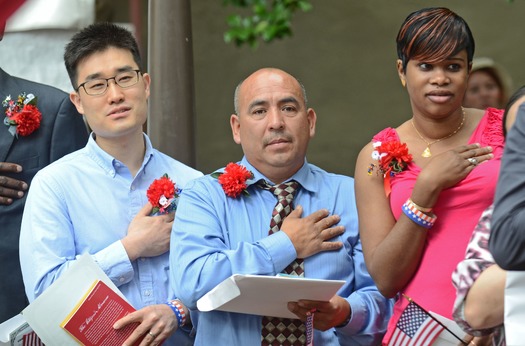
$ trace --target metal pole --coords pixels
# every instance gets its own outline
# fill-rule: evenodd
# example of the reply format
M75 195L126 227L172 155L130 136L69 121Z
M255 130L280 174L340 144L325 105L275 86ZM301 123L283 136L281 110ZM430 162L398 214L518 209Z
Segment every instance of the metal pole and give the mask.
M195 128L194 124L195 114L193 65L190 0L149 0L148 41L148 71L151 75L152 80L147 131L155 147L164 153L190 166L195 167Z

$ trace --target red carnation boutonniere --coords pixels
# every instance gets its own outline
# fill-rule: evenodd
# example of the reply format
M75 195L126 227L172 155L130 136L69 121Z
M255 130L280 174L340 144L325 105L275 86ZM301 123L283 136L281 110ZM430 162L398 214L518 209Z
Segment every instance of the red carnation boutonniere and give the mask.
M369 176L377 166L379 174L383 175L385 186L385 192L388 196L390 192L390 178L406 169L408 165L412 160L412 156L408 151L407 143L401 143L398 138L397 134L394 129L389 128L383 131L374 138L372 143L375 150L372 153L372 159L377 160L379 164L370 164L368 172Z
M36 107L37 103L37 98L32 94L21 93L17 98L16 101L12 99L10 95L1 103L6 108L5 112L6 116L4 119L4 124L9 127L9 132L14 136L27 136L37 130L40 126L42 115L38 108Z
M239 197L241 193L246 195L250 195L246 189L247 188L246 181L249 179L253 179L254 176L252 172L248 170L244 166L234 163L230 163L225 167L224 172L215 172L210 175L215 178L216 178L221 185L226 195L230 197L235 198Z
M166 214L176 210L177 206L178 198L182 190L178 188L175 183L171 180L167 174L165 174L160 178L154 180L149 187L147 191L147 197L149 201L153 206L151 215Z

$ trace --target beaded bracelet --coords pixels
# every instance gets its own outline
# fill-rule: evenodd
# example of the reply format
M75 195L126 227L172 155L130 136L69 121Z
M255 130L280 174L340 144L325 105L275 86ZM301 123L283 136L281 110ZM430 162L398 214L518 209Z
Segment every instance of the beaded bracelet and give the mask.
M169 300L165 303L172 309L175 314L177 318L178 324L178 328L182 327L186 324L187 318L186 314L181 304L178 300Z
M434 213L428 214L424 213L418 209L416 207L409 198L403 205L402 209L405 215L417 224L428 229L432 227L437 219L437 217Z

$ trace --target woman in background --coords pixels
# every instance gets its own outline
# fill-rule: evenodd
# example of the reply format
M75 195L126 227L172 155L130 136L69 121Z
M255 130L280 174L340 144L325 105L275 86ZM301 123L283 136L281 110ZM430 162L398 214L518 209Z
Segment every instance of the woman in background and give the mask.
M486 57L473 58L472 67L468 81L468 84L463 103L463 107L485 109L489 107L500 108L504 107L508 100L509 91L512 87L512 82L510 77L505 70L491 59Z

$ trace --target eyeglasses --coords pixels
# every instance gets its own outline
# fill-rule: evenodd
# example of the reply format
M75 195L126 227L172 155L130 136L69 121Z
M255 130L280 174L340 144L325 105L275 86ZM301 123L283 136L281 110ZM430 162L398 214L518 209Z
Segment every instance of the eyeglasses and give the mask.
M128 88L138 83L139 78L140 70L136 69L119 73L113 77L107 78L99 78L90 80L83 83L78 86L76 90L78 92L81 87L83 87L86 93L91 96L96 96L104 94L108 90L109 81L113 79L118 86L123 89Z

